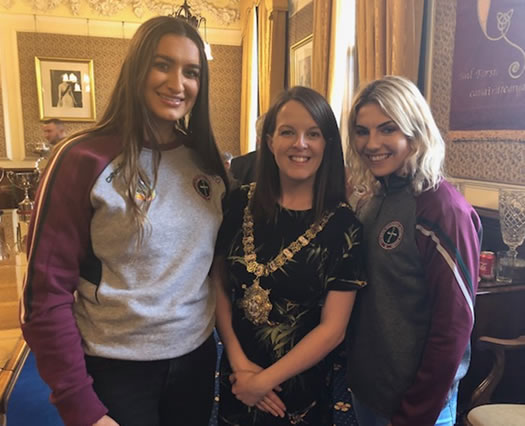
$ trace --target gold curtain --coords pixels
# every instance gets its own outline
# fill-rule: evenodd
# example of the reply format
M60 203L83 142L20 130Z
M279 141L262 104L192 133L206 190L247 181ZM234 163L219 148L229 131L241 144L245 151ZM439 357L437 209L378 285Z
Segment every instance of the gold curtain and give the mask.
M253 48L256 35L256 16L255 6L248 8L242 34L242 49L243 53L242 60L242 74L243 78L241 84L241 111L240 134L240 148L241 154L245 154L251 150L250 141L255 141L255 135L253 119L257 114L256 107L254 109L254 104L256 105L257 99L254 99L254 87L257 83L257 77L253 71L253 63L257 58L257 53ZM257 96L255 91L255 98Z
M333 31L332 16L333 0L314 0L313 23L312 83L312 88L316 90L324 96L328 97L330 82L334 65L333 42Z
M266 112L275 98L284 88L285 77L286 39L286 13L288 8L288 4L287 0L261 0L257 9L258 15L258 31L259 83L259 105L261 114Z
M389 74L405 76L417 84L424 2L420 0L357 0L357 38L359 83L362 84Z

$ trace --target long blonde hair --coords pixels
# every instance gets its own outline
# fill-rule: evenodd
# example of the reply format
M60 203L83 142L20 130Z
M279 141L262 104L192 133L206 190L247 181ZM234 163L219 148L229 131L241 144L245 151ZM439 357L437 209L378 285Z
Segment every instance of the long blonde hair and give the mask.
M360 89L354 98L349 116L348 125L349 142L348 159L352 185L367 193L376 193L379 188L377 180L362 160L357 150L354 142L357 116L361 107L367 104L375 103L382 109L383 113L392 119L409 141L411 152L407 158L403 168L403 173L411 177L412 191L417 195L424 191L435 188L443 178L443 167L445 155L445 143L435 122L428 104L417 87L408 79L398 76L386 76L372 82Z
M210 122L209 105L209 70L203 43L198 31L184 20L166 16L160 16L148 20L141 25L132 38L117 81L104 114L95 127L78 133L72 136L107 133L118 133L123 140L122 162L119 169L118 177L123 180L126 188L126 198L132 211L132 215L139 232L138 242L142 241L148 210L156 183L161 154L158 148L159 134L153 120L154 116L145 103L144 89L148 75L152 66L157 46L161 38L168 33L188 37L198 47L201 67L200 74L199 90L195 104L189 116L174 122L174 127L189 137L190 143L189 147L197 151L202 167L211 174L220 176L227 186L227 178L223 163L216 145ZM152 179L140 164L139 158L145 140L149 141L153 149ZM139 184L145 192L145 200L138 203L135 197Z

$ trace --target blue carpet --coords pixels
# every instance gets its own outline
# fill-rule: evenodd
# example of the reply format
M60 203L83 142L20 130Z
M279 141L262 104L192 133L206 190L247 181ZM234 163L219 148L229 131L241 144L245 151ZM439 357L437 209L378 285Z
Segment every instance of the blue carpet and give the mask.
M37 371L34 356L30 353L18 379L10 399L8 406L7 426L64 426L55 408L49 401L50 390L40 377ZM346 386L344 375L345 366L342 358L335 366L335 376L333 398L334 409L333 426L358 426L351 405L351 395ZM215 402L209 426L217 426L216 418L218 409L217 403L219 399L218 390L218 383L216 383L216 393ZM222 354L222 344L218 343L218 353Z
M9 400L7 414L7 426L64 426L55 408L49 401L50 390L37 373L35 359L31 351L30 352Z

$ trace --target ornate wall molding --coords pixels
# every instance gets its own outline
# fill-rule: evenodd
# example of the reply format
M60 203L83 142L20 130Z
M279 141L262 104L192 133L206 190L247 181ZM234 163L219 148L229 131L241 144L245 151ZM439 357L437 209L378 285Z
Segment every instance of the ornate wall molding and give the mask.
M142 18L147 11L157 14L167 14L173 12L180 4L169 3L159 0L26 0L35 12L49 12L61 5L66 5L74 16L79 16L82 3L86 2L89 7L97 14L107 17L114 16L129 6L137 18ZM224 25L228 25L232 24L240 19L240 0L229 0L227 4L221 7L214 5L212 1L202 0L192 0L190 5L193 11L198 14L205 15L211 15L220 23ZM11 8L14 4L14 0L0 0L0 4L7 9Z

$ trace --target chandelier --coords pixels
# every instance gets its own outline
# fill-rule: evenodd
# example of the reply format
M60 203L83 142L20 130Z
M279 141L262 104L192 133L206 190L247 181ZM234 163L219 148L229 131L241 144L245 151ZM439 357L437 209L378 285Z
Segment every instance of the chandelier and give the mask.
M170 15L185 20L190 24L198 30L203 23L204 31L204 44L206 56L208 60L212 60L213 58L210 45L207 40L206 18L202 16L198 15L192 14L190 5L187 2L187 0L184 0L184 3L176 10Z

